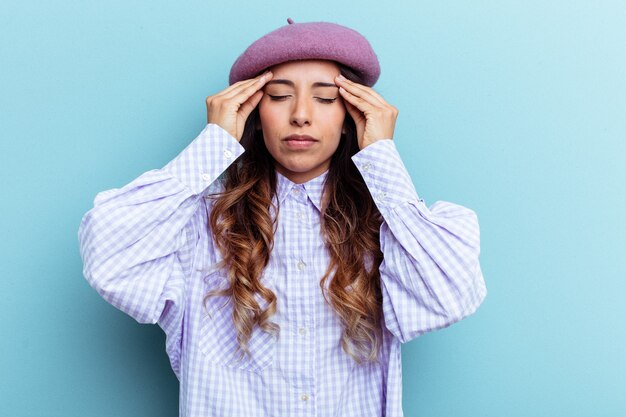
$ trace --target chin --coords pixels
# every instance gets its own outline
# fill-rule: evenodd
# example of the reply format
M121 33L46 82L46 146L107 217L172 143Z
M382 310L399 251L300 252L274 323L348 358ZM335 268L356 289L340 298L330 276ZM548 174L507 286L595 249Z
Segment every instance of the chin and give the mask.
M323 170L322 168L316 165L289 164L280 164L280 162L278 167L277 165L277 170L281 171L285 174L289 175L308 176L307 174L313 174L317 172L321 173Z
M316 168L314 164L305 163L294 161L278 161L278 164L286 170L296 173L305 173Z
M312 171L312 168L295 167L283 166L283 171L284 171L290 174L296 174L301 175L306 174Z

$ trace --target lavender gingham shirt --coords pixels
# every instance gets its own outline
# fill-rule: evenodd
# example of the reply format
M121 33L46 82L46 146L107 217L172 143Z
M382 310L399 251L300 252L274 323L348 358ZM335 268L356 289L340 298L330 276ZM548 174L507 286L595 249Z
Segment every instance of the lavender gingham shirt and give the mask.
M319 283L330 259L320 235L320 197L327 172L303 184L295 184L277 172L277 199L280 205L274 250L260 280L277 295L277 314L271 319L281 326L279 338L255 328L249 344L253 356L237 363L235 331L231 321L231 310L224 297L209 297L204 310L202 299L207 291L227 285L225 272L214 267L221 257L210 237L206 218L212 202L205 196L223 185L217 177L245 151L237 140L216 124L208 124L196 139L162 169L150 170L123 187L97 193L93 207L83 216L78 233L86 280L105 300L141 323L158 323L166 334L166 348L173 370L180 382L180 415L189 417L230 416L255 417L302 416L339 417L402 416L402 383L401 344L424 333L449 326L476 311L487 293L479 262L480 243L477 216L470 208L438 200L429 209L418 195L392 140L386 139L371 144L352 157L382 215L380 243L385 258L380 267L384 318L383 343L378 362L358 366L340 347L342 328L338 315L324 302ZM268 304L258 296L262 308Z

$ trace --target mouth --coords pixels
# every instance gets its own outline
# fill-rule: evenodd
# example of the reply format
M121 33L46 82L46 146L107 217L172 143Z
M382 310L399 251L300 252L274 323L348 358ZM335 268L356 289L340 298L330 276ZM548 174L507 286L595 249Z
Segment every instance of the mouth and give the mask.
M306 142L315 142L318 140L308 135L295 135L295 134L287 137L282 140L285 141Z
M306 135L291 135L283 139L287 146L291 148L298 149L307 148L313 146L318 140L310 136Z

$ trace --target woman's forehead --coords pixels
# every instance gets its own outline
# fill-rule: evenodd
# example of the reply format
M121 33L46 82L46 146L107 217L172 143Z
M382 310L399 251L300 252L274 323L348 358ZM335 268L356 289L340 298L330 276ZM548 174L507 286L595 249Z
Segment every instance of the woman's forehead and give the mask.
M280 64L271 68L273 75L271 80L266 83L267 86L272 85L284 85L290 87L294 87L298 85L305 85L315 87L337 87L334 81L335 76L340 75L339 67L335 62L323 60L308 60L304 61L292 61Z
M335 62L327 60L299 60L297 61L289 61L274 66L270 68L272 71L275 78L280 75L300 76L313 75L328 74L332 76L339 74L339 67Z

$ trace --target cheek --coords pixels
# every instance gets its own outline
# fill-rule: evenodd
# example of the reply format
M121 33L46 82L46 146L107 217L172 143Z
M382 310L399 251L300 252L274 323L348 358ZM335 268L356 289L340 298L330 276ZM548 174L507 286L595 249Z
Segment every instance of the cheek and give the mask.
M340 108L330 109L324 117L329 121L329 127L332 126L333 131L339 130L340 131L342 130L346 115L345 109L342 103Z
M259 102L259 117L262 124L264 124L265 121L268 120L269 115L268 117L269 110L267 106L265 105L264 104L264 100L261 100L260 104Z
M277 118L275 112L271 108L271 106L265 106L259 105L259 120L263 132L266 137L272 135L273 128L276 124Z
M263 128L264 132L269 132L273 131L277 127L281 125L285 119L285 117L280 110L270 104L259 108L259 117L261 125Z

